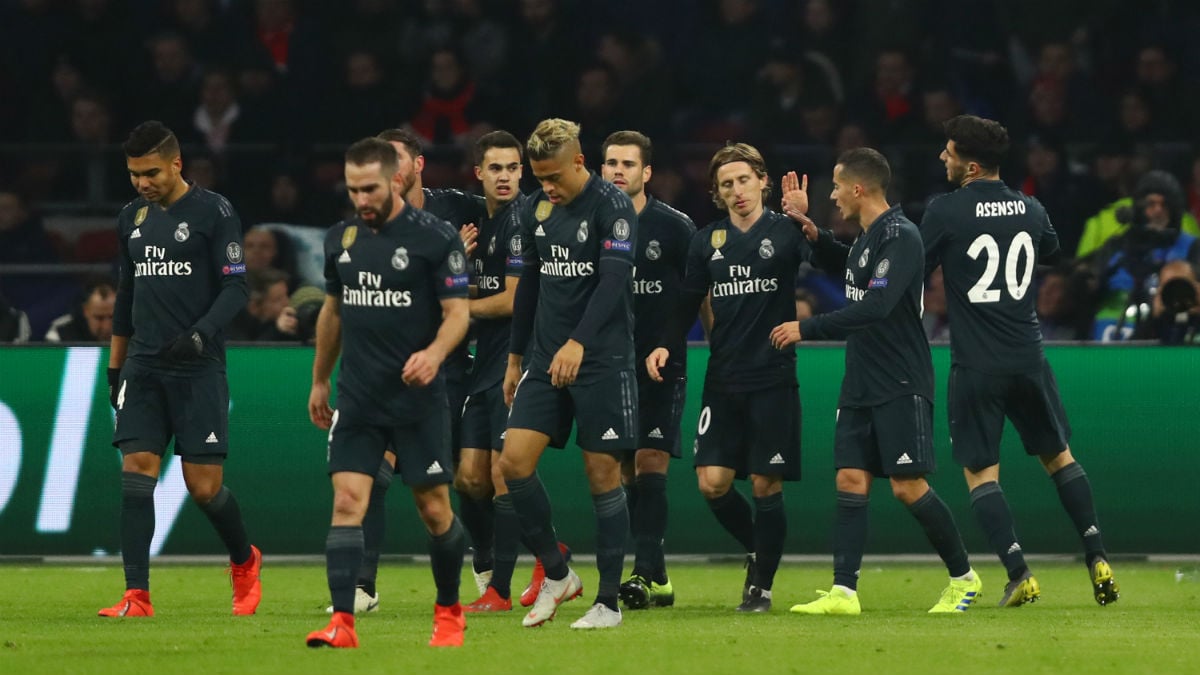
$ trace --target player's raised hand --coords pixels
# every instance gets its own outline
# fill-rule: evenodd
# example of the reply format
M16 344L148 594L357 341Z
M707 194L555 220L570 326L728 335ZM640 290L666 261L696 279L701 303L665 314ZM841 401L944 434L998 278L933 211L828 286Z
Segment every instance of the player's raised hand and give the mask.
M441 361L430 350L426 349L411 354L402 371L402 382L411 387L424 387L432 383L437 374Z
M479 232L477 226L473 223L467 223L460 228L460 238L464 244L465 252L468 257L472 256L477 246L477 240Z
M664 379L659 371L666 366L669 356L669 350L663 347L660 347L653 350L646 358L646 365L648 374L651 379L656 382L662 382Z
M798 321L783 322L777 326L771 331L770 338L772 346L777 349L781 350L797 343L802 340Z
M310 419L319 428L327 430L331 428L333 411L329 404L330 384L327 380L323 382L314 382L311 389L308 404Z
M552 385L559 388L570 386L575 382L584 354L584 348L582 344L572 339L568 339L564 345L557 351L547 372L551 377Z
M785 214L794 220L798 220L798 216L804 216L809 208L809 200L807 191L808 183L807 173L799 178L794 170L786 174L781 178L782 206Z

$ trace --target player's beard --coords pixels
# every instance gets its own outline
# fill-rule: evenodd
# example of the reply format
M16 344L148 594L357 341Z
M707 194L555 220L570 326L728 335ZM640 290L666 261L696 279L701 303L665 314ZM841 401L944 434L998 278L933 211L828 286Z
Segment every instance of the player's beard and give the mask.
M380 209L368 206L358 209L358 216L373 229L379 229L386 221L392 212L394 205L394 198L390 193L383 203ZM365 217L368 213L373 214L374 218L369 220Z
M947 168L949 181L953 184L961 186L966 177L967 167L963 166L954 167L948 165Z

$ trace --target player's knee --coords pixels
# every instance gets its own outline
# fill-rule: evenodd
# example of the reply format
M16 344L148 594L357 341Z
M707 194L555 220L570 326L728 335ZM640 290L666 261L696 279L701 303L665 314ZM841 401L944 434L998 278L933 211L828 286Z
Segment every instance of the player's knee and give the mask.
M188 490L190 495L194 502L203 507L212 501L219 491L221 487L220 483L214 484L203 483L201 484L188 484Z
M428 531L438 535L448 529L454 517L449 500L426 499L418 503L418 514Z
M914 503L928 491L928 485L923 477L902 479L894 478L890 480L893 496L898 500L906 505Z
M753 497L767 497L782 491L783 485L782 477L773 475L751 475L752 489Z
M637 474L654 473L667 473L669 466L670 454L660 450L648 449L644 449L637 452L635 460Z
M717 499L725 495L730 489L732 485L731 481L716 480L701 472L698 476L698 487L701 494L706 500L712 500Z
M490 474L485 471L478 471L464 472L460 471L455 478L454 486L456 491L467 495L474 499L485 499L491 494L493 489Z
M359 517L365 513L369 497L346 490L337 490L334 495L333 502L333 510L336 515L343 517Z
M838 470L835 481L837 490L841 492L847 492L857 494L867 494L869 487L869 479L864 472Z

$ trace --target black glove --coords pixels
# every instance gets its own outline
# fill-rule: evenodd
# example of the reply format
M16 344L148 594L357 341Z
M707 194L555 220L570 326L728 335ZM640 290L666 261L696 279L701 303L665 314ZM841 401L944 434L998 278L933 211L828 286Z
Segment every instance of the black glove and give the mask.
M191 329L175 338L167 347L163 353L168 360L179 362L188 362L199 358L204 354L205 340L201 333L195 329Z
M107 368L107 378L109 390L109 398L111 407L115 410L118 408L118 400L120 377L121 368Z

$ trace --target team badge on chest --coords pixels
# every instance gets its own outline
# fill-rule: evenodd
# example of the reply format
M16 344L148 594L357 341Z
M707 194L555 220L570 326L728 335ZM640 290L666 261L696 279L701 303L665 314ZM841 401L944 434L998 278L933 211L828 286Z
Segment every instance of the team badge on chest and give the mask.
M769 239L764 238L761 242L758 251L760 257L765 260L772 258L774 254L774 249L772 241Z
M182 243L188 240L190 236L190 231L187 221L179 223L175 232L174 233L174 239L178 242Z
M579 228L577 232L577 240L579 243L583 243L587 241L588 237L588 222L585 220L580 222Z
M866 267L869 257L870 250L869 247L864 249L858 260L858 267Z
M401 271L405 270L409 265L409 258L407 250L405 247L398 247L394 252L391 260L391 264L394 269Z
M645 255L648 260L655 261L661 258L662 253L660 244L658 240L651 240L646 248Z

